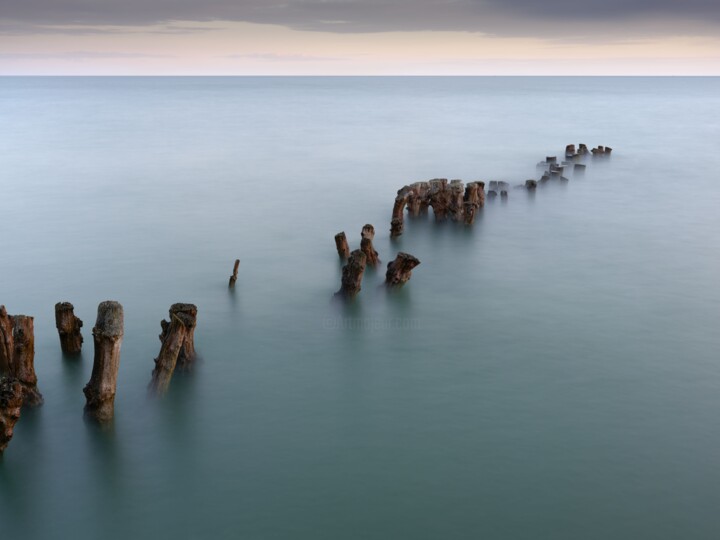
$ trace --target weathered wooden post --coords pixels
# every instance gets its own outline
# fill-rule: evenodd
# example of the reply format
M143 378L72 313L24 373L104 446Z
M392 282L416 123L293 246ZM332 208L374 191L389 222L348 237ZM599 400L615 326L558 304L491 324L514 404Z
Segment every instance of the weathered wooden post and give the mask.
M343 231L335 235L335 241L336 247L339 257L343 260L347 259L350 254L350 249L348 244L346 235L344 231Z
M464 197L465 187L462 181L457 179L451 181L448 187L448 213L452 221L463 221L464 217Z
M195 357L193 335L196 324L196 318L197 308L191 304L174 304L170 309L170 323L164 320L161 322L162 332L159 336L162 344L160 352L155 361L155 367L152 373L152 379L150 385L150 391L162 396L167 390L180 358L189 354L185 350L187 346L192 349L192 357Z
M469 225L473 224L476 216L477 210L483 206L485 198L484 187L484 182L479 181L475 182L468 182L465 188L464 201L464 216L465 224Z
M24 392L22 384L17 379L11 378L2 378L0 381L0 457L3 453L13 436L14 427L20 417Z
M361 244L360 249L366 256L367 264L374 267L380 262L378 254L373 245L373 241L375 233L374 228L371 224L366 224L361 231Z
M427 212L429 205L429 193L430 187L429 182L423 182L415 182L409 186L410 190L407 205L408 211L411 216L415 217Z
M56 327L59 334L62 352L69 354L78 354L81 350L83 339L81 333L81 329L83 325L83 321L74 315L74 306L68 302L60 302L55 305L55 313Z
M22 315L10 316L4 306L0 306L0 374L16 380L21 384L23 391L22 397L23 405L38 406L43 403L43 399L37 387L37 378L34 367L34 322L33 317Z
M34 321L33 317L22 315L13 316L13 330L14 352L12 371L12 376L17 378L22 385L24 390L24 405L35 406L43 405L43 398L37 388L37 378L34 367Z
M13 327L12 317L8 315L7 311L4 305L0 305L0 376L5 375L9 375L13 357L13 350L12 325Z
M161 321L161 326L163 331L160 337L162 343L169 332L171 323L174 318L179 317L186 327L186 334L179 352L176 369L183 371L189 371L197 357L194 345L194 332L196 327L197 317L197 305L186 303L177 303L172 305L169 311L170 322L165 321Z
M407 282L411 277L413 269L421 263L416 257L403 252L399 252L395 260L387 264L386 283L389 286L400 286Z
M434 179L429 182L430 186L430 192L429 196L430 200L430 206L432 206L434 215L436 221L442 221L446 219L450 203L450 193L447 187L447 179Z
M237 280L240 261L239 259L236 259L234 264L233 271L233 272L229 279L229 287L234 287L235 284Z
M405 186L399 190L396 197L392 212L390 235L393 238L402 235L404 227L404 211L409 199L410 190L409 186Z
M359 248L351 253L347 263L342 270L342 275L341 288L334 296L347 299L351 299L360 292L363 275L366 267L367 257Z
M124 317L122 305L115 301L103 301L98 307L97 320L92 331L94 343L94 362L91 378L84 390L86 401L85 412L86 416L100 423L106 423L112 421L114 414L114 406L120 357L120 352L124 331Z

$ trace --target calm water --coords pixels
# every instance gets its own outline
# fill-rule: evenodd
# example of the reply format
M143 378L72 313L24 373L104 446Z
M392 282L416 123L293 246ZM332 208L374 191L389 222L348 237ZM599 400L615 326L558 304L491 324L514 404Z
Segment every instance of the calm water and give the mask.
M184 538L311 539L388 538L638 539L717 538L720 533L720 284L720 79L530 78L257 78L0 78L0 301L11 313L35 315L36 365L45 407L24 413L0 467L0 523L3 538ZM612 160L590 164L584 178L539 189L535 197L514 189L507 204L488 203L473 228L412 221L398 242L387 238L394 192L405 183L437 177L521 182L536 175L535 163L571 142L613 146ZM92 367L91 329L100 300L117 299L125 306L125 331L113 431L101 432L83 422L84 387ZM343 229L356 248L365 222L375 224L382 266L402 249L422 260L406 288L389 296L381 286L383 271L367 272L358 301L344 309L329 302L341 279L332 235ZM203 359L194 374L176 378L166 400L147 400L146 389L159 344L160 321L178 300L200 306L196 343ZM53 305L70 300L85 323L85 348L80 360L63 358L54 326ZM242 260L237 289L229 293L226 280L236 257Z

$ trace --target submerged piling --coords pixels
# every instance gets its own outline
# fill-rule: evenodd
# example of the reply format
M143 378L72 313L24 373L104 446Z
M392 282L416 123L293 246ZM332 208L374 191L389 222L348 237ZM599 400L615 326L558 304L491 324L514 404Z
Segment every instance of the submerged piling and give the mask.
M359 248L351 253L347 263L342 270L342 274L341 287L339 291L334 296L346 299L352 299L360 292L362 280L367 262L367 257Z
M115 301L104 301L98 307L97 320L92 331L94 344L94 361L91 379L83 390L86 397L85 415L100 423L106 423L111 421L114 415L114 406L120 357L120 352L124 331L124 317L122 305Z
M366 224L361 231L361 244L360 249L366 256L367 264L374 267L380 262L378 254L373 245L373 241L375 233L374 228L371 224Z
M420 261L415 257L407 253L399 252L395 260L387 264L386 283L389 286L400 286L406 283L411 277L413 269L420 264Z
M23 405L32 406L40 406L43 402L43 398L37 387L37 378L34 366L34 317L23 315L10 316L4 306L0 306L0 375L17 380L22 386L22 393Z
M0 381L0 456L3 454L13 436L14 431L14 427L20 417L23 403L23 388L21 383L15 378L2 378Z
M62 352L69 354L76 354L80 352L82 347L83 339L81 332L83 321L74 315L74 305L68 302L60 302L55 305L55 315L56 325L59 335Z
M233 272L229 279L229 287L234 287L238 277L238 273L240 261L239 259L236 259L234 264L233 271Z
M334 239L335 239L336 248L339 257L343 260L347 259L350 255L350 251L346 235L344 231L343 231L335 235Z
M167 390L175 370L179 368L187 369L195 358L194 341L194 331L196 324L197 307L192 304L174 304L170 309L170 322L164 320L161 322L162 332L159 337L162 344L160 352L155 361L155 367L152 373L152 379L150 385L150 391L162 396Z

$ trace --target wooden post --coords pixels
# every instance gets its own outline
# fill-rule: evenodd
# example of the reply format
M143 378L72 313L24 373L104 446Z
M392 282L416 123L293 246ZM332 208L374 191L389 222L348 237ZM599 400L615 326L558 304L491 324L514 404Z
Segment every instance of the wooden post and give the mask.
M194 345L194 332L196 327L197 315L197 309L196 305L187 303L177 303L172 305L169 311L169 317L171 322L162 321L161 326L164 332L160 336L161 341L164 341L166 330L169 331L173 319L179 317L185 326L187 331L178 356L176 369L183 371L189 371L192 367L196 358L196 353Z
M463 221L464 217L464 194L465 188L463 182L458 179L454 180L451 180L448 186L448 214L453 221Z
M22 315L17 315L12 317L13 321L13 335L14 347L13 364L11 368L11 373L13 377L17 378L22 385L24 390L24 405L35 406L40 406L43 402L43 398L37 388L37 378L34 367L34 322L33 317Z
M404 211L409 199L410 190L409 186L405 186L398 191L393 208L390 233L392 238L402 235L404 227Z
M335 235L335 241L336 247L339 257L343 260L347 259L350 255L350 251L346 236L344 231L343 231Z
M411 277L413 268L419 265L420 261L412 255L403 252L399 252L395 260L388 263L386 275L386 284L390 286L400 286L407 282Z
M155 367L152 373L152 379L150 385L150 391L162 396L167 391L174 372L189 335L194 331L196 321L194 316L187 311L173 310L176 306L186 306L186 304L174 304L170 311L170 322L162 320L161 324L163 331L160 336L161 344L161 350L155 361Z
M116 391L121 346L124 333L124 322L123 307L117 301L105 301L98 306L97 321L92 331L94 343L94 362L91 378L84 390L87 402L85 408L86 416L100 423L106 423L111 421L114 415L114 402Z
M12 329L13 325L12 318L8 313L4 305L0 305L0 376L5 375L9 375L13 357L13 349L14 351Z
M83 327L83 321L74 315L74 306L68 302L60 302L55 305L55 313L56 327L59 334L62 352L70 354L78 354L81 350L83 339L80 329Z
M240 261L239 259L236 259L234 264L233 271L232 275L230 276L229 283L229 287L234 287L235 284L237 280Z
M367 264L374 267L380 262L378 252L374 249L373 242L375 232L374 227L370 224L366 224L361 231L361 244L360 249L366 256Z
M334 296L348 299L352 299L356 294L360 292L362 279L366 267L367 257L361 250L354 250L350 255L347 263L342 270L342 280L340 289Z
M416 217L427 212L430 202L429 198L430 186L429 182L416 182L407 186L411 189L408 194L407 208L410 216Z
M21 384L23 391L22 395L23 405L36 406L43 404L43 398L37 388L37 378L34 367L34 328L33 317L22 315L10 316L4 306L0 306L0 375L15 379Z
M484 182L478 181L474 182L468 182L465 188L464 201L464 218L465 224L469 225L473 224L477 213L477 210L483 206L485 197L484 190Z
M15 424L19 420L24 399L24 392L22 384L16 379L12 378L2 378L0 381L0 456L1 456L12 438Z
M436 221L441 221L446 219L450 204L450 192L447 188L447 179L434 179L429 182L430 186L430 206L432 206L434 215Z

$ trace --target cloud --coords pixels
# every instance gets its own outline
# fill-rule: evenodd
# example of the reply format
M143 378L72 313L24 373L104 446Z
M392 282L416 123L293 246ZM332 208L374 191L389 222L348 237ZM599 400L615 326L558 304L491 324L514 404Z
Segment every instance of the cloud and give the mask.
M31 32L35 29L56 26L75 27L79 32L83 27L167 25L173 21L236 21L282 25L293 29L339 33L357 33L399 31L464 31L506 36L553 37L559 39L572 39L595 34L630 36L673 32L714 34L720 25L720 2L715 0L604 0L600 3L575 0L267 0L53 0L0 0L0 18L6 26Z
M49 59L60 60L82 60L105 59L131 59L154 58L168 58L172 56L168 55L159 55L139 53L111 52L74 51L70 52L63 52L17 53L0 53L0 60L45 60Z
M345 60L345 57L320 56L297 54L260 53L250 53L246 54L236 54L223 56L224 58L239 59L245 59L275 62L316 62L339 61Z

